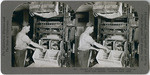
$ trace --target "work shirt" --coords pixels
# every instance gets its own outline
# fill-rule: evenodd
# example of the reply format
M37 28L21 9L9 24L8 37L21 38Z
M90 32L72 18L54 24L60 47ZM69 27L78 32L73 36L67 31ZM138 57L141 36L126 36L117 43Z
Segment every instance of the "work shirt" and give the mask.
M93 44L94 44L95 40L93 40L93 39L90 35L86 33L82 33L79 40L79 45L78 50L80 50L85 51L90 49Z
M16 44L15 49L19 50L23 50L28 48L27 47L31 42L31 40L25 33L19 32L16 37Z

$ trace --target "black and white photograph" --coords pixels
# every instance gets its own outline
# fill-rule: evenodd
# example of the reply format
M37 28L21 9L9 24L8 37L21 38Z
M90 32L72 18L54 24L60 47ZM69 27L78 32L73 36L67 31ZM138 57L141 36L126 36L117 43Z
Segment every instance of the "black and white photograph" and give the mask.
M74 21L75 21L74 11L66 4L58 2L47 1L39 2L38 2L34 1L36 2L31 2L22 4L15 9L13 13L12 21L13 25L12 24L13 29L12 40L13 44L12 53L12 66L15 67L74 67L74 62L75 38L75 25ZM13 26L18 27L18 30L13 28L15 27Z
M102 2L89 2L82 5L77 9L76 14L76 37L75 41L76 49L76 55L78 59L76 63L81 67L129 67L127 68L134 67L138 67L139 59L139 37L138 33L139 29L138 24L139 20L138 19L138 15L136 11L131 5L125 3L119 2L104 2L100 1Z
M52 1L32 1L20 5L14 9L12 17L12 22L11 31L12 41L11 62L11 66L14 67L79 67L104 68L108 67L113 68L117 67L124 68L139 67L139 54L140 56L139 49L139 17L137 12L133 6L122 2L118 2L114 1L113 2L107 1L108 2L102 1L87 2L78 7L77 10L73 10L72 7L62 2Z

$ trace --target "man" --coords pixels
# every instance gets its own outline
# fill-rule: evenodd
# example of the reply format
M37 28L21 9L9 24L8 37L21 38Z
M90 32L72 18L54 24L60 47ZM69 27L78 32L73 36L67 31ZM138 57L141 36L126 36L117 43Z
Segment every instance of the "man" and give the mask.
M94 27L93 26L91 27L87 27L85 31L81 34L79 41L79 47L78 48L79 52L78 57L79 61L79 65L82 67L88 67L89 52L90 49L95 50L99 51L97 50L100 50L92 46L95 46L106 51L108 51L108 49L102 45L96 42L95 41L90 35L93 31ZM87 23L87 25L90 25L90 23Z
M30 26L28 25L26 26L24 26L21 31L17 34L16 38L15 53L15 63L16 67L24 67L26 52L26 50L29 49L35 50L36 49L29 46L30 45L31 45L37 48L45 50L43 49L45 48L41 46L36 43L35 43L32 41L31 40L26 34L27 33L30 31Z

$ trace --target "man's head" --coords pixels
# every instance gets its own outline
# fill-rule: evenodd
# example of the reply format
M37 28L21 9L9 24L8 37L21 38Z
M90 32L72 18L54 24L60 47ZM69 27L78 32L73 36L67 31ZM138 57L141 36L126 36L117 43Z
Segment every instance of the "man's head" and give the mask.
M22 30L26 33L28 33L30 30L30 25L27 25L23 27Z
M92 23L90 22L89 21L86 25L87 27L85 31L90 34L93 32L94 28Z
M88 26L85 31L87 33L91 34L93 32L94 28L93 26Z

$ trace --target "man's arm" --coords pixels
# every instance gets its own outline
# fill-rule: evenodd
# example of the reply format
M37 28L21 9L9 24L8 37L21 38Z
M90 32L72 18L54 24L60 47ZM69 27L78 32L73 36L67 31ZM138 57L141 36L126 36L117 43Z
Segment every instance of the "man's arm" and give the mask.
M40 44L35 43L26 35L25 34L22 38L22 42L23 41L29 45L30 44L35 47L38 48L43 49L45 48L39 45ZM26 48L35 50L36 49L29 46Z
M98 49L91 46L90 49L98 51L102 50L100 49ZM102 49L105 51L103 52L109 53L111 51L107 49Z
M39 45L40 44L35 43L32 41L31 40L30 44L37 48L44 49L44 47Z
M29 46L25 47L28 49L31 49L35 51L35 48L33 48Z
M91 46L90 49L98 51L100 50Z
M86 42L92 45L94 45L99 48L106 50L109 50L107 48L100 44L96 42L95 41L91 36L87 36L85 40ZM90 49L91 49L100 50L91 46Z
M108 50L106 47L96 42L94 42L94 45L99 48L103 48L102 49Z
M111 52L110 51L108 48L96 42L94 42L94 45L98 47L98 48L102 48L100 49L95 49L98 51L102 49L107 53Z

